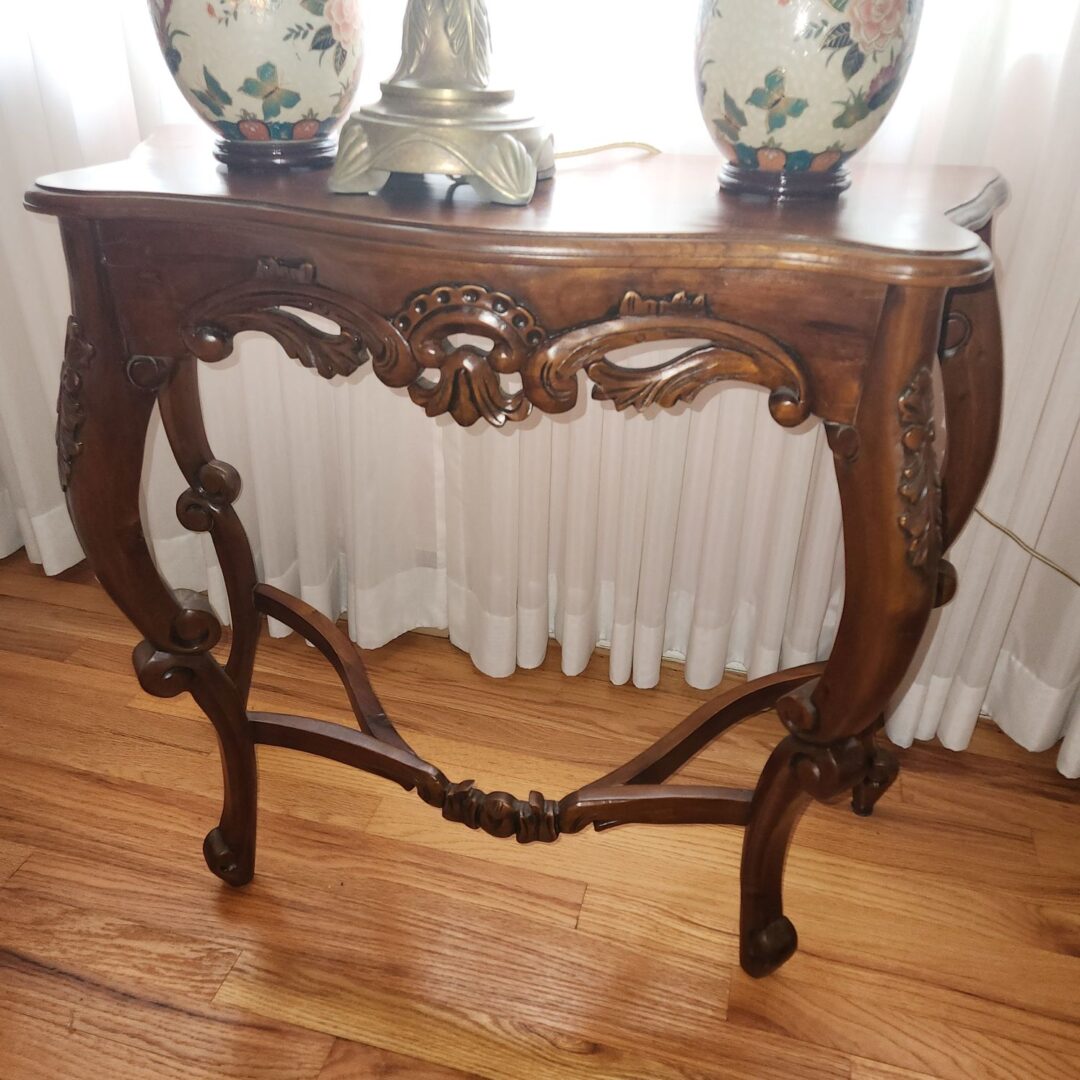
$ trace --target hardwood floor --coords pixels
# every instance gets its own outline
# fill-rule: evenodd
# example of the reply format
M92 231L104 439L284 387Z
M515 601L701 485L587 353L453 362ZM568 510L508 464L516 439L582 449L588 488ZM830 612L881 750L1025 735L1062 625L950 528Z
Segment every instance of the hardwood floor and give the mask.
M18 554L0 563L0 1075L3 1079L254 1078L261 1080L532 1078L907 1080L1044 1080L1080 1077L1080 786L1055 774L1052 754L1029 755L986 726L964 756L926 745L902 753L902 777L869 821L840 808L811 807L789 860L788 910L802 933L800 953L776 975L755 983L736 966L738 828L638 826L526 848L447 824L411 794L334 764L262 747L259 873L249 888L233 892L205 871L199 846L218 812L220 778L212 730L187 698L151 699L138 690L128 659L136 635L82 568L50 581ZM563 679L554 646L544 667L503 682L484 678L446 641L412 634L364 657L384 703L416 747L454 778L475 777L484 788L560 795L628 757L704 700L671 665L656 692L610 686L600 654L581 678ZM255 676L253 707L350 720L343 691L321 658L296 638L264 642ZM768 714L727 735L689 768L687 778L750 785L780 728Z

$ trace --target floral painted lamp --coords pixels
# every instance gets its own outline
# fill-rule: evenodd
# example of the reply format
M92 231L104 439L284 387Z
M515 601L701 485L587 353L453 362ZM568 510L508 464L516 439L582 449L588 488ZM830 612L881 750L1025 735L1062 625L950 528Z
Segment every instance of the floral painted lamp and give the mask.
M892 106L911 61L923 0L702 0L697 47L697 73L701 108L711 135L729 161L720 178L725 190L755 193L779 199L802 196L835 196L851 184L843 164L875 134Z
M214 155L231 168L259 168L289 166L317 167L332 164L336 150L332 134L347 111L359 80L362 52L358 0L149 0L149 7L165 61L182 93L198 114L220 135Z
M330 180L331 190L340 193L377 194L393 172L461 177L485 200L517 206L530 202L538 180L554 175L553 138L536 121L514 109L514 91L488 89L491 39L486 0L410 0L405 15L401 62L392 78L383 84L381 101L352 115L343 129L337 161Z

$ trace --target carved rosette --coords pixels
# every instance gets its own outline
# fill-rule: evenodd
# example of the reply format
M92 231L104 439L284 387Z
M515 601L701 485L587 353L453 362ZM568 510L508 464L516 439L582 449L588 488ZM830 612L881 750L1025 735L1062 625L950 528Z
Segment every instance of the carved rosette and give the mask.
M66 491L70 483L74 460L82 452L81 431L86 416L82 398L84 379L95 351L94 346L85 339L75 317L69 317L67 325L64 360L62 365L57 410L56 440L58 453L58 470L62 489Z
M425 372L437 372L436 378L421 373L409 387L410 397L431 416L449 413L461 426L470 426L482 417L494 426L503 426L507 420L523 420L532 409L522 390L507 392L499 376L522 373L545 336L530 312L507 295L471 285L461 287L443 286L413 298L392 322L406 338L413 358ZM470 335L491 343L486 348L453 340L457 335Z
M898 522L907 542L907 562L914 568L925 568L935 545L940 548L941 529L940 490L934 448L935 430L933 418L933 379L928 367L918 369L898 400L903 459L898 490L901 506Z
M808 417L812 406L808 383L795 355L771 336L712 315L705 297L680 292L668 298L646 298L631 290L609 317L549 335L526 306L507 294L478 285L438 285L414 296L390 319L357 300L318 284L313 264L261 258L254 279L199 302L183 320L183 337L194 355L211 362L229 355L234 333L254 329L271 335L294 357L326 377L350 374L370 358L377 377L391 387L408 388L411 398L431 416L449 414L459 425L470 426L482 418L496 427L527 418L533 405L548 413L563 413L577 404L580 371L593 383L593 397L613 402L617 409L664 407L691 400L708 384L732 379L769 387L771 415L783 426L796 426ZM643 369L625 368L609 360L608 353L627 346L688 339L706 341L669 361ZM341 327L338 335L321 330L286 308L300 308L329 318ZM505 376L520 376L521 389L504 386Z

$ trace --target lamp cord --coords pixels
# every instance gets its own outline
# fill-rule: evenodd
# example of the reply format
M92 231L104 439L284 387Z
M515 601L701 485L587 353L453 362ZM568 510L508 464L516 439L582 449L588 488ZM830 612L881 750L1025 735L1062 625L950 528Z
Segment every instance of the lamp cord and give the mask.
M1012 541L1031 557L1057 573L1076 586L1080 588L1080 580L1060 565L1028 544L1014 532L988 515L980 507L975 507L975 513L988 524L1002 533Z
M616 142L580 149L560 152L555 154L555 159L565 159L586 156L617 149L635 149L643 151L650 155L658 155L662 153L660 149L650 144L642 142L631 141L629 142Z

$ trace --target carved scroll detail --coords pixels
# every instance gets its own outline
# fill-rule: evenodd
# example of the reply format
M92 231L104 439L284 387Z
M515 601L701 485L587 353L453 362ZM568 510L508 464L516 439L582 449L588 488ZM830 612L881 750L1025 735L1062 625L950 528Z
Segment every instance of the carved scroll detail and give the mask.
M907 541L907 560L912 567L921 568L927 564L934 543L940 546L941 524L939 486L934 449L935 431L933 417L933 380L929 368L923 367L918 370L898 399L903 460L898 491L902 509L897 521Z
M704 386L723 380L746 381L771 388L769 407L775 421L785 426L796 426L811 414L809 386L794 354L774 338L739 324L714 317L704 297L681 292L669 298L644 298L632 290L625 295L614 317L579 327L553 338L531 358L524 371L526 393L535 404L549 412L567 411L576 402L576 373L583 369L594 384L593 398L613 401L619 410L631 407L642 409L654 403L665 407L693 399ZM637 344L689 339L704 339L709 343L689 350L667 362L642 369L624 368L611 362L606 354L614 349Z
M793 735L787 737L791 744L791 763L802 787L816 800L828 802L849 791L866 777L872 760L872 752L859 737L850 737L834 743L821 745L809 743Z
M56 440L58 452L58 468L62 490L66 491L70 483L74 460L82 451L80 432L86 417L82 396L84 378L95 351L94 346L84 338L78 322L73 316L68 318L64 359L62 364L57 410Z
M960 353L971 340L973 333L973 327L970 319L965 312L954 310L948 313L944 322L940 352L942 360L947 360Z
M254 279L199 302L184 320L184 340L195 355L207 361L220 360L231 352L233 335L241 330L260 330L276 338L288 353L326 377L353 372L370 357L377 377L389 386L408 388L411 398L432 417L448 413L463 427L482 419L495 426L524 419L534 406L551 413L565 412L576 404L581 370L594 383L593 397L614 402L617 409L668 406L693 399L704 386L723 380L740 380L771 388L770 411L779 424L795 427L811 413L809 386L794 354L770 335L712 316L705 297L681 292L667 298L648 298L630 290L612 316L549 336L528 308L507 294L478 285L438 285L413 297L388 320L362 303L318 284L312 263L261 258ZM703 338L706 342L669 361L642 369L623 368L606 355L627 345ZM339 335L325 333L287 310L293 306L331 318L342 328ZM504 387L502 376L521 376L521 389ZM482 339L485 344L459 340L462 335Z
M196 532L210 532L226 509L234 503L239 496L241 488L239 473L231 464L215 459L202 466L198 474L198 486L186 489L178 499L176 510L178 520L186 529Z
M127 377L132 384L141 389L156 392L171 378L175 368L174 358L143 355L133 355L128 360L126 370Z
M213 295L198 303L187 315L181 328L185 343L194 355L209 362L219 361L231 354L234 334L248 330L264 332L274 338L290 356L327 379L340 375L350 375L371 359L384 382L394 378L400 364L407 363L407 349L401 337L387 321L366 306L316 284L315 265L305 261L294 262L267 258L258 260L254 279ZM328 318L340 326L338 335L322 330L285 308L298 308Z

